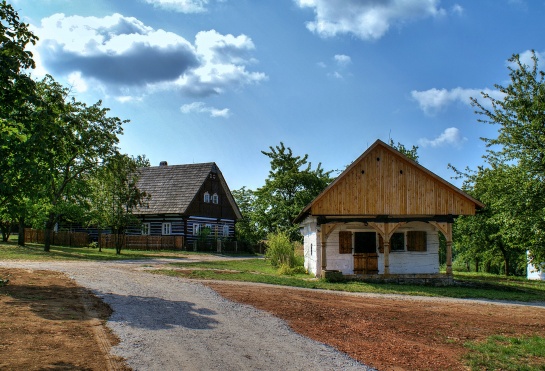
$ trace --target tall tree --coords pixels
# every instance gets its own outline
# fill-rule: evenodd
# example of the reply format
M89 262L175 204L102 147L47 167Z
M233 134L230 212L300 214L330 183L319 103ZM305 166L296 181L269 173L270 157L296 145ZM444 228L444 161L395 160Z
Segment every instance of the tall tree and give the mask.
M20 189L18 182L22 178L14 162L19 154L18 150L22 142L26 140L28 133L28 117L32 111L28 103L33 100L35 88L34 80L25 72L35 66L31 54L26 48L28 44L35 44L37 37L28 28L27 24L20 22L18 14L9 3L4 0L0 2L0 207L11 201L12 197L18 193Z
M264 235L274 232L284 232L288 234L291 240L300 240L299 226L293 224L293 221L300 211L320 193L331 181L330 173L323 170L320 163L314 170L308 159L308 155L300 156L295 156L290 148L281 143L277 146L269 147L271 151L261 151L264 155L270 158L270 170L264 186L255 190L255 220L259 233Z
M38 174L41 180L40 196L47 201L49 207L45 223L45 239L44 250L49 251L51 240L51 233L63 209L69 204L87 202L88 182L93 172L112 156L117 154L118 135L122 134L122 124L126 122L116 117L108 117L108 108L103 108L100 101L90 106L73 99L68 99L68 91L49 76L39 83L40 100L34 120L35 126L31 136L27 141L30 148L37 154Z
M454 227L455 243L455 250L458 258L468 261L474 261L477 271L481 262L486 268L502 263L501 269L506 275L520 273L525 265L525 252L528 246L531 230L526 222L532 216L523 211L528 200L528 193L532 191L531 184L527 183L526 173L518 166L505 164L496 164L490 167L480 167L478 171L467 174L464 187L470 194L484 203L486 207L475 216L458 217Z
M251 246L255 246L259 241L265 238L265 237L258 229L255 212L255 205L256 197L253 191L244 186L241 188L233 191L232 194L242 214L242 219L237 221L236 226L236 237L239 242L245 243Z
M545 262L545 207L544 197L545 193L545 72L538 69L538 56L532 51L531 60L533 65L529 66L522 62L518 54L513 55L509 60L509 70L510 82L508 86L494 85L503 94L503 98L497 99L485 93L482 93L483 100L488 102L491 108L472 97L472 103L476 108L476 113L481 116L480 122L499 126L497 138L483 138L488 148L485 158L492 168L500 168L505 164L513 164L524 176L523 183L526 191L523 195L527 198L518 203L524 207L518 208L512 204L514 217L518 224L526 226L532 233L516 233L528 237L528 248L535 263ZM519 184L513 184L514 196L521 196Z
M91 181L92 187L92 213L91 224L102 229L109 228L114 236L116 253L120 255L124 241L126 228L139 223L138 218L132 214L136 208L141 206L149 199L148 195L137 187L139 175L138 168L146 166L150 166L149 161L144 156L132 157L122 154L115 154L99 169Z

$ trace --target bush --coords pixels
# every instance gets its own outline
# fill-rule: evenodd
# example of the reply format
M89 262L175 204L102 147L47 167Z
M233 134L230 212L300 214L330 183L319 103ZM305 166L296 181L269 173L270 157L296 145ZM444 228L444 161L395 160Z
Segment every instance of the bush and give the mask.
M291 243L287 234L281 232L277 233L272 233L268 235L266 243L267 249L265 256L271 263L273 267L279 268L285 265L290 268L302 266L304 262L303 257L299 256L295 253L295 249L294 244Z
M288 265L284 264L279 268L277 273L281 275L288 275L305 274L307 273L305 268L303 267L305 266L300 265L293 267L289 267Z

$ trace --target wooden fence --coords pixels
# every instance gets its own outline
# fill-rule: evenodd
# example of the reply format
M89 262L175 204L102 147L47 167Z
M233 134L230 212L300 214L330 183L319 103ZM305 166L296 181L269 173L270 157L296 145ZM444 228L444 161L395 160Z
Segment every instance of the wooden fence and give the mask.
M62 231L60 232L52 232L51 237L51 244L54 245L74 247L85 247L89 245L89 234L84 232L72 232ZM42 230L38 230L29 228L25 228L24 233L24 237L25 243L34 243L45 244L45 232Z
M126 235L121 237L124 239L122 246L123 249L136 250L181 250L184 246L184 236L154 236ZM101 234L99 240L99 246L102 248L115 248L115 235L109 234Z

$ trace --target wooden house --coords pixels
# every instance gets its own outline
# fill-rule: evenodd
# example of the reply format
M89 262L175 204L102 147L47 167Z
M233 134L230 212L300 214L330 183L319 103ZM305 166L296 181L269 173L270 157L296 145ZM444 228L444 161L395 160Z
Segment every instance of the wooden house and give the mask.
M134 214L139 217L142 223L141 229L129 231L130 234L183 236L186 246L192 243L206 228L210 236L220 238L233 238L235 222L241 218L241 213L220 170L215 163L206 163L169 166L166 162L161 162L160 166L141 168L138 183L140 190L144 191L151 197L145 206L138 209Z
M458 215L472 215L484 205L454 186L378 139L334 181L301 212L295 221L300 224L304 240L305 267L317 276L324 276L330 271L340 271L344 275L372 277L379 279L389 278L416 279L431 277L446 278L439 274L439 231L446 237L446 263L447 279L452 276L452 224Z

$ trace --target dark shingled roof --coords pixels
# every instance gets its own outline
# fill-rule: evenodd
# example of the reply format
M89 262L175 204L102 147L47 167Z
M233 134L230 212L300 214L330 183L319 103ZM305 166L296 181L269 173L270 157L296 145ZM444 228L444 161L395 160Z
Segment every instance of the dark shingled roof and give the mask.
M237 215L241 214L219 169L215 163L207 163L178 165L147 167L139 169L140 175L138 182L139 189L146 192L151 197L146 206L140 208L136 213L140 215L147 214L184 214L196 196L211 171L217 172L222 185L227 193L227 196Z

